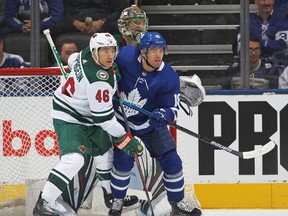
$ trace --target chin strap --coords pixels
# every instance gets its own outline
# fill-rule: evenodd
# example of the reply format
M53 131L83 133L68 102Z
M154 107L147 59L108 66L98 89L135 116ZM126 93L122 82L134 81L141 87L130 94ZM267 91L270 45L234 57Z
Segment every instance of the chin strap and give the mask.
M156 68L151 65L148 61L148 59L147 59L143 57L143 58L148 66L154 69L155 70L157 70L159 67Z

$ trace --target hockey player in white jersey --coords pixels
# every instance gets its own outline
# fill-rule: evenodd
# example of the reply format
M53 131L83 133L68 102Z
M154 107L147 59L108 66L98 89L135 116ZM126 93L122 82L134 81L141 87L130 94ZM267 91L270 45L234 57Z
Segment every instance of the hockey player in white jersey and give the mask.
M67 188L67 186L91 157L101 155L104 161L100 163L96 164L98 175L97 175L106 191L111 191L110 186L110 173L112 166L113 154L111 140L108 134L114 137L114 146L129 155L133 155L134 150L139 156L143 150L141 145L130 133L126 133L124 128L115 118L112 102L112 98L117 88L117 77L118 75L114 61L117 55L118 50L117 43L113 36L108 33L96 33L91 37L89 47L80 52L64 85L59 87L54 93L52 117L54 127L58 137L60 152L60 161L51 171L47 181L33 211L33 215L40 216L75 215L75 212L67 213L65 206L56 201ZM84 187L86 182L83 182Z

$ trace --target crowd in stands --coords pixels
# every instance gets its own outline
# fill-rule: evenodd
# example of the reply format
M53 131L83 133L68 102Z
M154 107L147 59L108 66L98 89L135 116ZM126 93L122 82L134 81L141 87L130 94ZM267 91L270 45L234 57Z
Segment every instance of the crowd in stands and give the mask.
M256 78L262 77L263 79L268 81L269 88L286 88L285 85L280 85L274 78L280 76L288 65L288 0L251 0L250 3L255 3L259 11L250 14L250 34L252 38L249 43L259 43L259 49L250 48L250 59L251 77ZM91 35L96 32L108 32L116 35L120 34L117 24L117 21L123 9L129 7L135 1L127 0L85 0L81 1L69 0L39 0L40 18L40 33L48 27L54 40L60 35L66 33L81 32ZM2 39L12 33L26 32L30 32L31 28L30 12L30 0L25 1L19 0L0 0L0 34ZM240 0L223 0L225 1L212 0L140 0L137 5L175 5L183 3L190 4L240 4ZM67 59L70 54L79 50L75 41L70 40L66 41L60 41L60 44L56 44L61 57L63 51L63 63L67 66ZM227 78L222 85L223 90L233 88L232 77L240 77L240 66L239 62L232 62L227 71ZM240 26L233 47L233 55L238 57L240 53ZM3 60L3 55L1 53L2 60L0 67L7 67ZM19 67L29 67L29 64L19 64ZM287 81L283 78L287 76L282 76L282 83ZM1 40L2 52L3 53L3 40ZM88 25L87 17L91 19ZM51 62L52 67L57 64ZM4 59L9 55L5 54Z
M287 53L288 43L288 22L287 11L288 1L276 0L255 0L255 4L258 9L256 13L251 13L250 16L250 58L250 83L255 84L255 77L259 83L256 85L250 85L252 89L259 88L285 88L286 85L282 85L285 80L279 78L280 76L288 65L288 57ZM240 64L236 62L229 67L227 73L228 78L234 75L240 76ZM234 43L233 51L236 56L240 54L240 27L239 25L237 37L237 50ZM230 83L230 88L234 88L235 80ZM229 88L226 82L223 86L224 89ZM251 47L254 43L258 47ZM259 78L263 79L263 81L259 80Z

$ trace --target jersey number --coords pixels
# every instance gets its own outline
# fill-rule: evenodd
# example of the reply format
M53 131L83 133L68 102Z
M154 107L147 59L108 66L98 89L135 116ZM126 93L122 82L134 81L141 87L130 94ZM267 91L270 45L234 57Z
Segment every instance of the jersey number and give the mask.
M96 98L95 96L96 100L100 103L101 102L109 102L109 90L98 90L96 94Z
M62 94L64 94L70 97L70 96L74 94L75 90L75 86L74 79L71 77L69 77L65 83L62 89Z

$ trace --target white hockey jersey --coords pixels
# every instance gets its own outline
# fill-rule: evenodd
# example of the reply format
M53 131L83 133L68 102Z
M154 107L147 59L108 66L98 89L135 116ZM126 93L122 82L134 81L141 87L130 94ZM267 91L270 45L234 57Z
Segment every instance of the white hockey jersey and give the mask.
M117 86L116 74L114 71L115 65L109 69L104 69L94 63L89 48L88 48L81 51L76 59L71 71L64 85L60 87L54 92L52 118L59 119L67 122L86 125L97 125L101 127L114 137L120 137L124 135L125 131L122 125L118 123L114 115L114 111L112 101L113 96L115 93Z

